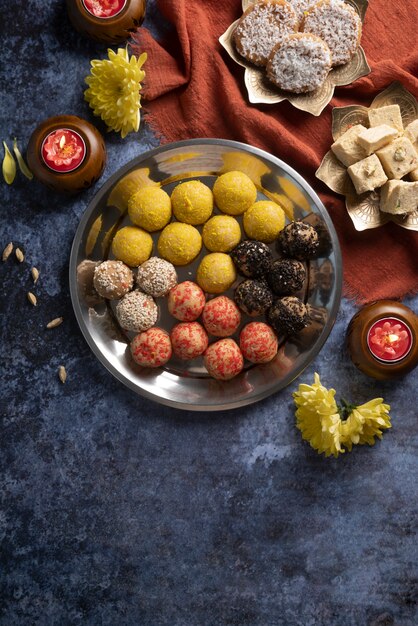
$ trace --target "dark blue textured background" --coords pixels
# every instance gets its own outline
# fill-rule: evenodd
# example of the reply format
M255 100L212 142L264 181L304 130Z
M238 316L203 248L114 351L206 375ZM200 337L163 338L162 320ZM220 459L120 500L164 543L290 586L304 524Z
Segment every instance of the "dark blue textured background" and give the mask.
M80 217L100 184L75 198L64 198L20 176L10 189L1 181L1 249L11 240L26 252L22 265L12 258L0 266L1 339L0 540L1 625L9 625L256 626L412 626L418 624L417 519L417 444L416 371L400 382L379 384L355 371L344 350L344 333L356 307L344 300L336 325L323 351L301 378L308 382L317 370L326 385L336 387L341 395L362 402L381 394L392 406L393 427L374 448L360 447L336 460L323 460L302 441L295 427L291 393L296 385L252 407L221 414L196 414L169 409L138 397L118 383L94 358L81 335L72 312L68 286L69 249ZM23 149L36 125L48 116L67 113L85 117L104 130L83 101L84 78L89 72L89 59L104 57L105 47L80 38L69 25L62 0L7 3L2 0L1 102L1 137L10 143L16 135ZM105 134L109 160L102 181L135 156L159 144L143 123L140 132L121 140L115 133ZM150 1L146 23L155 32L165 29L154 3ZM45 331L45 323L61 314L65 321L58 329ZM59 364L67 367L68 381L63 386L56 377ZM40 269L40 280L34 288L28 271L33 264ZM31 288L40 302L34 309L25 298ZM418 311L417 298L405 301Z

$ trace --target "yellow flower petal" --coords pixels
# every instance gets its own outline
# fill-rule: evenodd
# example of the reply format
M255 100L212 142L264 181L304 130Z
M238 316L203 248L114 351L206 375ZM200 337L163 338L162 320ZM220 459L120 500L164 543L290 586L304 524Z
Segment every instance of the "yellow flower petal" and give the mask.
M143 53L137 58L128 54L127 48L120 48L115 52L109 48L108 53L108 59L91 61L91 74L84 79L89 88L84 92L85 98L96 116L100 117L106 124L109 130L113 130L120 133L123 139L131 131L137 132L140 124L140 91L142 87L141 82L145 76L145 72L141 68L147 58L147 53Z
M324 453L326 457L332 455L336 457L346 449L350 452L354 444L365 444L374 445L375 437L382 438L382 431L391 427L389 412L391 407L383 402L383 398L377 398L370 401L353 409L347 419L342 422L335 399L335 390L326 388L321 384L319 375L315 372L313 385L309 385L301 383L293 396L296 407L296 426L301 432L303 439L309 442L311 446L320 453Z

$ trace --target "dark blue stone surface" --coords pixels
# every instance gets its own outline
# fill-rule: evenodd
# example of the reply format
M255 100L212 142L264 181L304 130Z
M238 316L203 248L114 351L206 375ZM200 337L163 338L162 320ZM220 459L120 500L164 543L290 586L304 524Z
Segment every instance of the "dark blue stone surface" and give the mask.
M183 412L154 404L125 389L95 359L81 335L72 312L68 283L68 263L72 239L83 211L101 183L76 198L65 198L19 176L11 188L1 182L1 249L11 240L26 252L22 265L12 257L0 266L1 339L0 618L1 625L218 626L413 626L418 623L417 520L417 443L416 372L395 383L377 383L354 370L343 347L345 329L356 307L343 300L338 320L324 349L301 378L309 382L317 370L326 385L336 387L340 395L362 402L381 394L392 407L393 427L374 448L360 447L336 460L324 460L307 446L296 431L291 393L296 385L254 406L221 414ZM34 0L15 3L1 2L2 48L0 105L2 114L0 139L18 139L23 150L35 125L50 115L68 113L83 116L105 131L83 101L84 77L89 73L89 59L104 56L105 47L80 38L68 23L63 1ZM106 135L109 160L102 181L135 156L159 144L143 123L140 132L121 140L114 132ZM163 26L154 3L150 1L146 25L156 31ZM53 331L45 331L47 321L62 314L65 323ZM59 364L65 364L69 378L63 386L56 377ZM40 301L35 309L28 304L25 293L31 289ZM28 271L35 264L41 277L34 288ZM418 298L405 301L418 311Z

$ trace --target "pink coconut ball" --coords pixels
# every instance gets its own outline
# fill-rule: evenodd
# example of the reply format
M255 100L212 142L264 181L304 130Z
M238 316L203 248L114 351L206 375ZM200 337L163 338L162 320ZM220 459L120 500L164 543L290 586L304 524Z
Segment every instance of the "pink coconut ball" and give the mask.
M269 362L276 356L278 349L278 339L272 328L268 325L262 322L251 322L244 327L241 332L239 341L241 350L244 357L251 362L259 364Z
M217 337L227 337L233 334L239 326L241 321L241 313L234 301L225 296L219 296L207 302L202 313L202 320L207 332Z
M174 287L169 293L167 302L169 311L172 316L181 321L195 321L201 314L205 305L206 299L203 290L195 283L191 281L185 281Z
M183 322L174 326L171 332L171 339L173 351L176 356L183 360L191 360L203 354L208 346L208 337L206 332L199 322Z
M131 342L130 347L133 360L140 366L145 367L157 368L162 366L168 362L172 355L172 348L169 334L164 330L158 327L154 327L135 336Z
M204 357L204 364L210 375L214 378L220 380L229 380L238 375L243 370L244 360L241 351L234 339L226 338L218 341L210 345L206 351Z

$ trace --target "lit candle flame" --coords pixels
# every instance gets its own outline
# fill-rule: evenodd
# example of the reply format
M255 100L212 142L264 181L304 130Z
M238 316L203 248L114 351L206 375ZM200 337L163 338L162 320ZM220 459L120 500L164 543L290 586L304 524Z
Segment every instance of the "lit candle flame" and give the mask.
M387 343L393 343L399 340L399 336L396 334L389 334L386 339Z
M61 140L60 138L59 146L61 150L64 146L66 142L65 135L62 135Z

